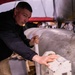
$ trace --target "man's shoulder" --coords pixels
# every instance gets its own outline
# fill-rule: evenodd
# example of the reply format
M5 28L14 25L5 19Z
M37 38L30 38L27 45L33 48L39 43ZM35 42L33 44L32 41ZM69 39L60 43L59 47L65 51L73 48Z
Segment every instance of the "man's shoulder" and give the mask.
M0 13L0 17L6 17L12 14L13 14L14 10L15 9L10 9L12 10L5 11Z

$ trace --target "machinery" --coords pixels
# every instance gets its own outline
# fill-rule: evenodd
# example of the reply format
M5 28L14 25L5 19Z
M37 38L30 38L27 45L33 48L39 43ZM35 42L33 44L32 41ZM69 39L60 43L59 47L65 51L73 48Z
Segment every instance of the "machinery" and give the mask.
M75 57L74 59L75 55L75 33L72 32L74 31L70 31L62 29L52 29L46 28L48 29L36 28L29 28L31 29L27 29L24 33L27 37L27 38L31 38L33 34L39 35L40 42L39 43L39 51L38 51L41 56L44 54L46 54L45 52L50 51L52 51L59 55L61 58L52 63L48 63L50 64L54 64L53 65L50 69L50 67L43 66L42 65L40 70L39 73L42 73L39 75L71 75L75 75ZM56 68L54 66L55 64L53 63L58 62L56 64L57 65ZM46 72L47 70L49 73L48 74ZM45 73L46 73L46 74L42 74L44 72ZM45 71L44 68L43 67L45 67ZM60 65L59 67L58 64ZM48 55L48 52L47 54ZM60 64L61 63L63 64ZM58 69L57 67L58 66ZM58 74L59 73L61 74Z
M57 59L53 62L47 63L49 64L48 68L47 66L41 65L41 75L72 75L72 71L71 73L72 70L70 61L59 55L59 58ZM54 53L53 51L49 51L45 52L43 56L47 56Z

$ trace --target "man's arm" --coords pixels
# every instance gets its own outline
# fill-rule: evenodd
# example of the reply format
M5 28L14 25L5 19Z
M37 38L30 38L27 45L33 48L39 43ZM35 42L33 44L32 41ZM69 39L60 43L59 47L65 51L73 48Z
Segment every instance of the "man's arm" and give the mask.
M57 57L57 55L53 54L55 55L45 56L40 56L36 54L38 53L36 53L30 49L30 48L26 46L22 40L14 33L12 31L8 32L10 31L6 31L4 32L0 32L0 37L11 50L17 53L23 57L24 58L28 60L32 60L40 64L42 64L48 66L48 62L50 62L54 61Z
M20 37L15 34L17 33L14 33L14 32L10 30L11 31L8 31L0 32L0 37L9 48L13 51L17 53L23 57L24 58L30 60L32 60L33 56L38 54L33 51L28 47L26 45L21 39Z

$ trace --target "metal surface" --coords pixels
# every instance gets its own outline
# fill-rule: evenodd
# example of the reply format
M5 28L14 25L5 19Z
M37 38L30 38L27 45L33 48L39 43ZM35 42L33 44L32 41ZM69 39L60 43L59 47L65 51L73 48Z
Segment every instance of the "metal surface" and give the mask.
M72 72L71 64L69 60L67 60L61 56L59 54L59 58L58 58L53 62L49 62L48 64L49 66L48 67L43 65L41 65L41 75L65 75L63 74L68 75L72 75L71 70ZM54 54L56 53L52 51L48 51L44 53L43 56L48 56L52 54Z
M75 75L75 33L72 32L74 31L70 31L62 29L49 29L51 28L47 29L46 29L33 28L29 29L24 32L27 36L28 38L30 34L31 37L31 35L36 34L40 35L39 51L40 53L38 54L42 55L45 53L43 52L49 51L53 51L58 54L71 61L72 65L72 71L73 75Z
M14 59L10 59L9 62L11 73L13 75L28 75L27 70L26 62L23 60Z

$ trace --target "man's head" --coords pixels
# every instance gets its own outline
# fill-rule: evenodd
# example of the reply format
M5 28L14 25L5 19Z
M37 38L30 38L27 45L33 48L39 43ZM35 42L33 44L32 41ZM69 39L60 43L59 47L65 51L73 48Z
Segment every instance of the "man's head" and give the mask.
M19 2L15 8L14 13L14 17L18 25L19 23L20 26L24 26L22 25L24 24L29 21L27 20L31 17L32 11L32 9L30 5L26 2Z

